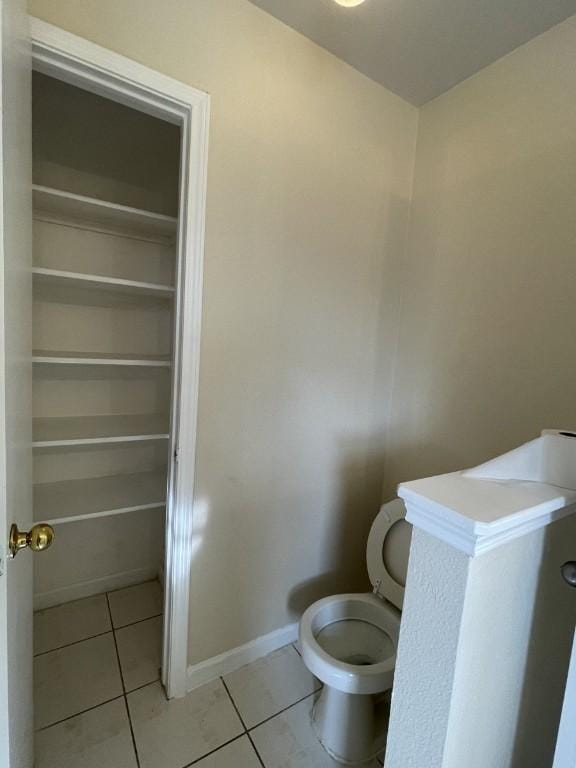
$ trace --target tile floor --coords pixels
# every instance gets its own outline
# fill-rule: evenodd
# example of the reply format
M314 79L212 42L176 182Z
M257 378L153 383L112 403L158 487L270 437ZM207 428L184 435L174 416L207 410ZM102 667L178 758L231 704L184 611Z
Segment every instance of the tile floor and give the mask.
M289 645L228 675L198 688L182 699L167 701L159 680L162 618L161 589L157 581L143 584L38 612L35 617L36 768L184 768L191 765L202 768L337 768L338 764L325 753L313 733L309 714L320 684L306 669L295 646ZM382 765L381 761L374 761L372 768Z

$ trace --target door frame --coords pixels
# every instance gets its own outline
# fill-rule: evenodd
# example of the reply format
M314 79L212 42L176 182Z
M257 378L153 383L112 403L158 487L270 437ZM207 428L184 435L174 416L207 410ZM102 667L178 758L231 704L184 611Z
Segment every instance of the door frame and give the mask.
M162 678L168 698L186 695L189 613L189 594L194 541L195 462L198 401L208 140L210 95L34 17L30 17L33 69L177 125L181 127L180 187L176 261L178 278L175 305L174 362L171 425L171 457L167 493L166 516L164 588L165 601Z

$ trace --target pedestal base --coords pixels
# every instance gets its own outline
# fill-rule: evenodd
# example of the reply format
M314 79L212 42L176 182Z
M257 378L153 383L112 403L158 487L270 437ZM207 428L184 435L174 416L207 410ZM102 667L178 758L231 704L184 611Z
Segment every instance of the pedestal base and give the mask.
M312 721L314 729L323 747L333 759L342 764L352 766L361 766L370 762L384 750L386 742L390 696L389 692L376 695L361 695L344 693L325 685L313 708Z

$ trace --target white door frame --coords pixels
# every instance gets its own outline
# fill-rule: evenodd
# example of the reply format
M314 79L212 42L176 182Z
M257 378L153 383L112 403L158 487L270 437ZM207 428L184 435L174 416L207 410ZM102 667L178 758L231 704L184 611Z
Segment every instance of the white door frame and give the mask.
M30 18L33 68L38 71L181 126L181 137L179 219L177 241L177 267L179 278L175 309L175 327L172 430L172 471L169 475L166 513L165 606L162 679L169 697L184 696L186 692L189 613L189 590L194 539L194 492L202 294L209 110L209 95L38 19Z

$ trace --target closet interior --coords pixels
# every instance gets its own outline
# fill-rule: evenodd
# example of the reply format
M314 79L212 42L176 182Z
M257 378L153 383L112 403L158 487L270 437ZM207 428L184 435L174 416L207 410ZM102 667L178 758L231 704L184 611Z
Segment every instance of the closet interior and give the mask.
M167 478L170 468L170 435L175 297L177 288L176 251L180 149L179 127L45 75L33 73L33 414L34 520L51 523L56 533L52 547L35 560L35 608L43 608L162 576Z

